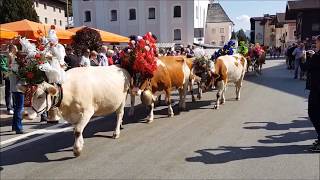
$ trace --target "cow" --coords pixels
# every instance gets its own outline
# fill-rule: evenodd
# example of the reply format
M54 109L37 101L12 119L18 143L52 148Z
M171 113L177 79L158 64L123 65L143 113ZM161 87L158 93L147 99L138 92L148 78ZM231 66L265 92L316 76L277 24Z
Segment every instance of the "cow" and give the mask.
M126 70L115 66L109 66L107 67L81 67L72 69L66 72L66 81L60 87L44 82L37 85L32 95L32 102L31 107L26 108L27 119L34 119L37 115L49 110L57 106L58 109L62 118L74 126L74 130L75 142L73 148L74 155L79 156L83 148L84 142L82 133L92 116L104 116L116 112L117 116L117 124L112 138L119 138L120 134L120 127L122 123L122 119L124 114L124 109L126 101L126 97L130 87L130 81L131 77ZM27 91L26 86L20 86L19 89L23 92ZM58 101L54 99L61 99Z
M221 56L216 60L213 67L211 67L211 72L212 72L215 84L218 91L216 96L218 97L214 106L215 109L219 109L219 105L225 103L225 93L227 88L227 84L230 83L234 83L236 87L236 100L240 100L240 91L242 86L242 82L245 74L247 65L247 61L245 57L239 54L234 54L236 55L231 55Z
M175 90L179 91L180 100L179 105L179 109L184 110L186 109L186 105L185 100L187 92L190 76L190 70L186 62L186 58L181 56L162 56L157 58L157 68L154 73L152 78L146 78L142 76L138 75L133 77L132 88L132 94L140 96L144 91L149 90L153 93L153 100L151 104L151 108L149 116L147 122L149 123L153 122L154 118L154 103L157 96L163 92L165 93L165 99L168 106L168 116L173 118L174 114L171 104L171 91ZM131 97L131 106L129 114L131 117L134 113L134 109L135 99Z

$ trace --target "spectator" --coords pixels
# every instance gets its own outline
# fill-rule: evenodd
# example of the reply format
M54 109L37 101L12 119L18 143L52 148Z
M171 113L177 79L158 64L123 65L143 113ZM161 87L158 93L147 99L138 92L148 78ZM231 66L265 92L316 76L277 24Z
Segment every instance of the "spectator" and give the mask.
M319 112L320 106L320 36L318 36L316 40L316 53L312 56L311 60L307 62L307 66L308 74L307 78L306 89L309 89L310 91L308 102L308 111L309 117L316 131L318 136L316 141L310 149L311 151L316 152L320 152L320 110Z
M292 46L289 47L287 51L288 62L289 66L288 69L294 69L294 63L295 57L293 56L293 52L297 47L298 46L294 43L293 42Z
M108 66L108 60L106 55L108 50L108 47L104 46L102 46L101 50L98 56L99 65L102 66Z
M113 59L114 55L114 51L112 50L108 50L107 53L107 58L109 66L114 64Z
M67 70L77 67L81 66L80 65L80 62L79 57L74 54L74 49L73 51L72 47L68 46L66 49L66 53L65 60L66 64L68 65Z
M17 85L21 83L18 79L16 75L12 72L9 77L10 81L10 91L12 92L13 102L13 107L14 111L12 125L12 131L15 131L17 135L18 134L22 134L24 133L22 125L22 116L24 104L24 94L18 91L16 87ZM18 50L16 46L14 45L10 45L9 48L9 67L10 71L15 72L19 71L18 70L18 65L16 61L17 56L16 55Z
M90 51L91 50L87 49L83 51L83 56L81 57L80 66L82 67L86 67L90 66L90 58L89 60Z
M302 68L301 67L301 64L304 57L305 52L304 48L304 44L302 43L300 43L298 47L294 50L292 54L295 58L295 66L294 79L297 79L298 77L299 68ZM300 79L301 79L303 74L301 70L301 69L300 70Z
M99 64L97 56L98 55L96 51L91 51L90 56L89 60L90 58L90 66L99 66Z
M0 54L0 60L1 70L1 74L5 82L5 102L7 110L7 112L9 115L13 115L12 100L12 95L10 91L10 81L8 76L9 64L9 60L7 56L4 54L7 54L7 46L1 46L1 49L3 54ZM2 78L1 79L2 81Z

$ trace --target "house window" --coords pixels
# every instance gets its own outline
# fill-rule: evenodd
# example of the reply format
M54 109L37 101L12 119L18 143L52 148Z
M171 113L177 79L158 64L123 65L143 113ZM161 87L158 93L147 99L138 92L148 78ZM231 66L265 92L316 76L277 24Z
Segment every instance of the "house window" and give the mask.
M129 9L129 20L136 20L136 9Z
M224 33L224 28L220 28L220 33Z
M85 11L85 21L83 22L91 22L91 12L89 11Z
M54 19L54 25L57 25L57 21L58 20Z
M117 10L111 10L111 21L117 21Z
M62 26L62 22L61 19L59 24L61 25L59 26Z
M181 6L174 6L174 18L180 18L181 16Z
M45 16L45 22L47 25L48 21L48 20Z
M47 5L48 4L44 3L44 9L47 9Z
M59 8L59 13L61 13L61 8Z
M181 40L181 29L175 29L174 32L174 40Z
M36 7L39 7L39 2L38 1L34 2L36 3Z
M199 9L197 5L196 7L196 17L198 20L199 16Z
M194 37L196 38L200 38L204 37L204 29L202 28L194 28Z
M225 42L225 36L221 36L221 42Z
M320 31L320 23L313 23L312 26L312 31Z
M155 19L155 8L149 8L149 15L148 19Z
M216 29L214 27L212 30L212 34L215 34L216 33Z
M54 7L53 6L53 11L56 12L56 8Z

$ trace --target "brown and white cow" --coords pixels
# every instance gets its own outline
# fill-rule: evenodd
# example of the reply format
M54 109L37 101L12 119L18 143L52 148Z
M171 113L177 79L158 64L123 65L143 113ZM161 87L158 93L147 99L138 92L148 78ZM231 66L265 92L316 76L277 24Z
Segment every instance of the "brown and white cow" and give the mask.
M73 151L75 156L79 156L83 148L84 141L82 134L84 129L88 123L92 116L104 116L116 112L117 116L117 125L113 137L117 139L120 135L120 128L122 121L127 94L130 87L130 75L126 70L115 66L110 66L106 67L95 67L75 68L66 72L67 78L64 84L59 88L45 82L37 86L32 96L32 108L26 108L28 119L33 119L39 114L49 110L54 106L56 106L55 97L61 97L60 105L57 105L62 118L74 126L75 144L74 142ZM20 86L19 89L25 93L25 86Z
M234 54L236 55L231 55L221 56L215 61L214 66L211 67L211 71L213 74L217 90L218 90L217 95L217 100L215 106L216 109L219 109L219 105L225 103L225 93L227 88L227 84L230 83L234 83L236 87L236 100L240 100L240 92L242 85L243 80L246 70L247 65L247 61L246 58L239 54Z
M165 94L165 99L168 106L168 116L173 118L174 114L171 104L171 91L175 90L179 91L180 100L179 104L179 108L185 110L186 106L185 100L190 77L190 70L186 62L186 58L181 56L162 56L157 59L157 69L154 73L153 77L151 79L147 79L143 77L139 76L133 77L133 86L132 93L136 95L140 95L146 90L150 90L153 95L153 101L151 104L151 108L148 120L150 124L154 119L154 101L158 95L164 92ZM131 106L130 110L129 115L133 115L134 111L135 98L131 98Z

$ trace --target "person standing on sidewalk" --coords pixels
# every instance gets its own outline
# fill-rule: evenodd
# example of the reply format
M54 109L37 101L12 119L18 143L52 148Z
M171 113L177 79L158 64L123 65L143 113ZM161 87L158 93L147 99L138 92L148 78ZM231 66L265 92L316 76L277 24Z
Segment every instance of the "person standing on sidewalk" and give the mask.
M298 47L294 50L292 54L295 58L295 66L294 79L297 79L298 77L299 67L300 69L300 78L303 78L301 77L302 75L301 66L302 60L304 57L305 53L304 44L301 42Z
M306 85L306 89L310 90L310 92L308 102L308 110L309 118L313 125L317 133L317 139L313 145L310 149L311 151L316 152L320 152L320 35L319 35L316 40L316 52L308 62L307 60L307 70L308 72Z
M7 112L9 115L13 115L12 100L12 95L10 91L10 81L8 76L9 64L9 59L6 54L9 52L7 51L1 51L0 58L1 73L2 73L4 81L5 81L5 102L7 110ZM7 49L6 47L5 49Z
M13 107L14 111L12 125L12 130L16 132L16 134L22 134L24 133L22 123L22 118L24 103L24 95L23 93L18 91L16 86L20 83L21 83L15 73L16 72L18 71L18 65L16 61L17 56L16 55L18 50L16 46L14 45L9 45L9 69L11 72L9 76L10 84L10 91L12 92L13 102Z

